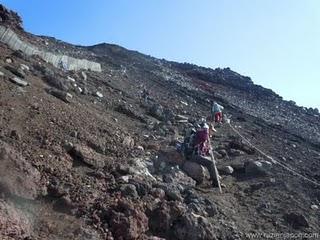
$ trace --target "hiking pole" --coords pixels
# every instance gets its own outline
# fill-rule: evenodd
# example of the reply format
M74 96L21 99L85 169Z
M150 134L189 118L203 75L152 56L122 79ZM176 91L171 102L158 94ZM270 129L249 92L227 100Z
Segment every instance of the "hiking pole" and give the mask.
M212 160L214 169L215 175L219 189L220 194L222 194L222 190L219 177L218 169L217 169L215 160L213 155L211 143L210 138L209 136L209 143L210 149L209 149L211 160Z

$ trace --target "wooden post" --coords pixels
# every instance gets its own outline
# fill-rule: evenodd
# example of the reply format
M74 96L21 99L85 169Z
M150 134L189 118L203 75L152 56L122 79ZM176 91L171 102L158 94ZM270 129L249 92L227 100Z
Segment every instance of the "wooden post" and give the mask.
M219 177L218 169L217 169L215 160L213 155L211 143L210 138L210 136L208 141L209 143L209 149L211 160L212 160L214 169L215 175L219 189L221 195L222 194L222 190Z

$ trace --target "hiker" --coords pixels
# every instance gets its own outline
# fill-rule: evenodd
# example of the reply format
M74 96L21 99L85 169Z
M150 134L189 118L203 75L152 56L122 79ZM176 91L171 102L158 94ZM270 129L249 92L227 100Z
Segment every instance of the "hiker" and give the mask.
M185 158L189 160L197 163L207 168L209 172L213 187L218 187L218 182L216 178L214 167L212 160L207 158L207 154L208 155L210 150L209 141L209 127L206 122L202 122L197 130L194 128L192 128L187 131L184 143L185 148L184 151Z
M198 129L195 135L194 144L194 151L195 151L197 155L208 155L209 151L208 145L209 135L209 127L206 122L202 122L200 125L200 129Z
M148 103L147 102L149 98L149 94L150 96L148 89L147 91L146 87L144 87L141 93L141 99L143 99L144 103Z
M183 152L186 158L188 157L186 156L191 156L193 152L195 136L196 132L196 130L195 128L191 128L186 131L186 132L183 144Z
M213 118L216 123L221 123L222 119L222 111L224 108L224 107L220 105L216 102L214 100L212 107L212 120Z

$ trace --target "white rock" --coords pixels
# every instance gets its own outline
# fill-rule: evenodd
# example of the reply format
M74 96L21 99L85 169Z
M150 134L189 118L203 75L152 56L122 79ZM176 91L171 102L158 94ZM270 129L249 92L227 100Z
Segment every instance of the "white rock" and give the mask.
M266 170L270 170L272 167L272 163L271 162L262 160L263 161L260 161L262 165L262 167L266 169Z
M87 79L87 74L85 72L81 72L81 74L85 82Z
M95 94L97 97L102 98L103 96L104 95L100 92L98 90Z
M10 77L10 81L20 86L23 86L24 87L29 85L29 83L20 79L21 78L16 77L12 77L11 79Z
M0 71L0 76L4 76L4 73Z
M319 206L317 205L311 205L311 209L314 210L318 210L319 208Z
M136 149L140 151L144 151L144 150L143 146L137 146L137 148Z
M70 100L73 96L69 93L66 94L67 98L70 98Z
M176 119L179 120L188 120L188 117L186 116L180 115L176 115Z
M127 175L125 176L121 176L120 179L127 183L130 181L128 180L132 178L132 176L131 175Z
M246 173L246 174L251 175L263 175L267 174L272 167L272 163L268 161L261 160L259 161L252 161L248 162L245 169Z
M20 64L20 68L24 71L30 71L30 70L29 66L28 66L24 64Z
M270 183L275 183L277 181L275 180L277 179L273 178L268 179L270 180Z
M126 147L131 148L133 148L135 143L133 138L129 136L125 136L127 137L124 137L122 144Z
M148 164L148 162L143 159L138 158L136 159L135 159L133 167L132 165L132 170L134 171L133 175L136 176L136 175L141 176L145 179L147 179L151 181L156 181L155 177L150 173L150 170L153 171L151 168L152 168L153 164Z
M223 172L227 173L225 174L230 174L231 175L234 171L234 169L230 166L226 166L222 169L223 171Z
M67 76L67 79L72 82L76 82L76 80L75 79L70 77L71 76Z
M5 59L6 63L12 63L14 61L10 58L8 57Z

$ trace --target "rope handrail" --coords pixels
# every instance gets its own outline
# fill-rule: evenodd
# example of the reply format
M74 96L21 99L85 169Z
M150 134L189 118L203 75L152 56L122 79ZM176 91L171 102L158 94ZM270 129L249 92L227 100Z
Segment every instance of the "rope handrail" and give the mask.
M301 178L317 186L320 186L320 183L306 177L299 173L295 170L276 160L271 156L265 153L260 149L254 145L237 130L232 126L230 122L227 122L227 123L233 131L237 134L246 142L252 147L256 150L262 155L271 161L272 161L272 163L280 165L282 167L288 171Z

